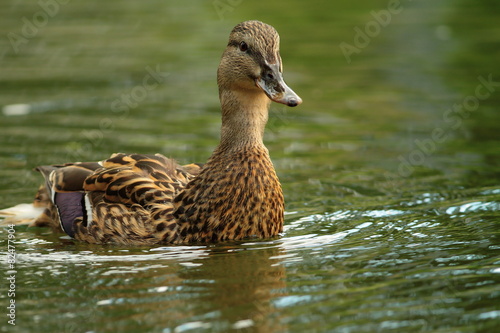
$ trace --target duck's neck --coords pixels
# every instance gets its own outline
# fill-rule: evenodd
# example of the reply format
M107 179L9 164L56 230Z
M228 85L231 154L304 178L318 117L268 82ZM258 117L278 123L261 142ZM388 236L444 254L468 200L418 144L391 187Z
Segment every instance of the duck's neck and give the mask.
M268 110L270 101L264 93L260 91L240 90L222 90L220 93L220 98L222 110L222 116L221 139L218 150L229 151L241 150L247 147L263 146L263 141L264 129L268 119Z
M208 242L227 240L236 240L252 237L266 238L275 236L282 231L284 215L284 201L281 187L268 153L263 143L264 128L266 124L269 101L264 94L227 91L221 93L222 117L221 142L201 171L199 175L187 184L185 190L174 199L174 215L178 222L179 243Z

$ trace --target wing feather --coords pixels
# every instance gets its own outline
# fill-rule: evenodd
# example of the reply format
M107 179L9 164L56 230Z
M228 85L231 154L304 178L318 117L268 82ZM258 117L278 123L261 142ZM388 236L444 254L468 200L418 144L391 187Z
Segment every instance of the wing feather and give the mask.
M181 192L189 181L196 177L202 166L197 164L180 165L174 160L159 154L153 155L115 153L108 159L101 162L70 163L61 165L41 166L36 169L44 175L46 182L44 189L48 194L41 190L39 197L45 199L44 204L47 211L38 219L40 225L56 224L51 221L58 218L66 231L77 239L92 243L147 244L175 241L178 227L177 222L173 215L173 198ZM82 193L81 205L72 193ZM70 203L72 207L58 207L55 203L62 205ZM86 212L90 206L93 212ZM46 200L46 196L51 197L51 201Z

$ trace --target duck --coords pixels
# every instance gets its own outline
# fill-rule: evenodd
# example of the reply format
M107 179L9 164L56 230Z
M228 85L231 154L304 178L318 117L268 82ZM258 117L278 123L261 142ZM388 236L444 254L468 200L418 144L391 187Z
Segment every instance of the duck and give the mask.
M217 71L217 80L221 110L220 142L206 163L181 165L173 159L160 155L114 153L106 160L98 162L82 162L40 166L35 169L43 175L45 182L38 190L33 205L40 215L28 223L33 227L50 227L56 231L61 231L77 241L96 244L141 245L166 244L206 244L255 238L262 239L277 237L283 231L284 217L284 197L280 182L263 139L269 108L272 101L292 107L298 106L303 100L284 82L282 61L279 51L279 35L275 28L263 22L252 20L237 24L231 31Z

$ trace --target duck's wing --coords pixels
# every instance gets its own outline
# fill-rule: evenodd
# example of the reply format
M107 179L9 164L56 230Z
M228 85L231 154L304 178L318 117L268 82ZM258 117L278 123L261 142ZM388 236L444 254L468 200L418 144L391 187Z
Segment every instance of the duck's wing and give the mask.
M160 154L154 155L123 154L119 153L100 163L74 163L57 166L44 166L36 168L44 175L51 200L46 212L39 219L40 224L56 220L67 234L77 239L92 243L149 244L165 241L172 242L176 235L177 224L172 214L173 209L172 200L199 171L202 166L194 165L182 166Z
M86 177L99 168L101 168L100 164L96 162L88 163L70 163L58 165L44 166L40 166L34 169L43 174L46 180L45 184L40 186L32 204L20 204L0 211L0 217L5 219L0 221L0 225L12 224L17 225L26 225L38 227L50 227L55 232L62 232L59 221L57 210L53 203L54 193L58 191L68 192L75 191L83 191L83 183ZM51 173L57 170L53 175Z
M58 202L61 195L58 193L83 193L83 185L85 178L92 174L96 170L102 167L98 162L83 162L78 163L70 163L58 165L42 166L37 167L35 170L41 172L45 179L45 184L40 186L33 203L34 207L43 207L44 211L29 226L44 227L50 227L53 231L58 232L64 231L61 226L58 209L55 203L57 198ZM67 196L65 194L61 197Z

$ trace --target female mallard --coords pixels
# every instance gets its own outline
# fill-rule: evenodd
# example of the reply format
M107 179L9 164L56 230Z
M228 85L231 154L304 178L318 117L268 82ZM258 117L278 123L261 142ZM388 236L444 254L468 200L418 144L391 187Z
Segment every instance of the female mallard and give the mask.
M264 128L267 121L270 100L293 107L303 102L283 81L281 59L279 53L279 35L273 27L258 21L247 21L237 25L230 34L228 45L222 56L217 75L222 114L221 138L220 143L204 166L194 164L183 166L161 155L114 154L107 160L97 163L71 163L62 165L44 166L36 168L45 176L46 184L39 191L35 203L47 208L31 225L61 227L70 236L78 240L90 243L141 244L180 244L216 242L226 240L237 240L250 237L265 238L275 236L282 231L284 216L284 201L281 187L263 140Z

